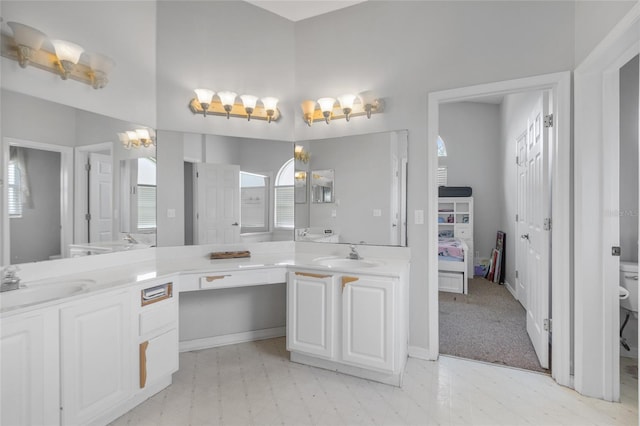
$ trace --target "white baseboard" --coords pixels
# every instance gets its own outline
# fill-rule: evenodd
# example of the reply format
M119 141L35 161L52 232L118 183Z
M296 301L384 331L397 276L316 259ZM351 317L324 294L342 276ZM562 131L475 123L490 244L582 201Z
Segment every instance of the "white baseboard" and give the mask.
M518 300L515 289L509 282L505 281L504 284L505 286L515 299Z
M278 337L282 337L286 335L286 326L278 327L231 334L184 341L179 342L179 351L184 352L204 349L252 341L261 340Z
M434 356L429 349L427 349L420 347L413 346L409 346L408 351L408 355L413 358L425 360L433 361L437 360L437 354Z

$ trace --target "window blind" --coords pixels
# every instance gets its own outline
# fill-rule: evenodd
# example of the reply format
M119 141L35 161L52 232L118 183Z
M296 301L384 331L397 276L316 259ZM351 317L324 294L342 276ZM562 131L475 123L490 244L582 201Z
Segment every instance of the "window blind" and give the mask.
M275 189L275 228L288 228L292 229L294 226L294 186L277 186Z
M147 229L156 229L156 186L146 185L138 185L138 224L137 228L140 230Z
M22 194L20 182L20 174L19 169L14 161L10 161L8 165L8 204L9 216L15 218L22 217Z

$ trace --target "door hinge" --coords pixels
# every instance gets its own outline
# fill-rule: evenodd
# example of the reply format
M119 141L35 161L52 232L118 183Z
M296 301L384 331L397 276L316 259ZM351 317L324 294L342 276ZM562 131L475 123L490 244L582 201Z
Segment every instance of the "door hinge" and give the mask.
M613 246L612 249L612 256L617 256L617 257L621 256L621 248L618 246Z
M517 213L515 216L515 221L518 222L519 220L519 216Z
M515 272L515 277L516 279L519 278L519 272L517 269Z
M545 231L550 231L552 228L552 222L551 218L545 218L544 220L544 224L543 226Z
M92 164L88 163L86 164L85 165L85 170L87 171L91 171L91 165Z
M543 323L544 325L544 330L550 332L552 331L552 320L550 319L545 319Z
M553 127L554 123L554 119L553 114L549 114L544 117L544 127L547 128Z
M516 164L519 165L520 164L519 161L519 156L516 156Z
M86 214L85 215L85 220L90 221L91 219L91 215L92 214L88 213Z
M199 178L199 172L196 172L196 178Z

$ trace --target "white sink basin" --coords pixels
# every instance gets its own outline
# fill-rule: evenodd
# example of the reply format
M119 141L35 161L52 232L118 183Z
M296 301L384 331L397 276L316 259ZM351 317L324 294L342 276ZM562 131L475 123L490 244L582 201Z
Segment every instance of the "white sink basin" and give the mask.
M34 285L27 285L16 290L7 291L0 293L0 309L18 306L29 305L57 299L72 295L84 291L89 284L95 283L95 281L86 279L88 280L74 280L62 282L45 283Z
M342 258L333 257L329 258L322 258L314 259L314 263L315 263L332 268L367 268L379 266L381 265L381 263L367 260L363 259L356 259Z

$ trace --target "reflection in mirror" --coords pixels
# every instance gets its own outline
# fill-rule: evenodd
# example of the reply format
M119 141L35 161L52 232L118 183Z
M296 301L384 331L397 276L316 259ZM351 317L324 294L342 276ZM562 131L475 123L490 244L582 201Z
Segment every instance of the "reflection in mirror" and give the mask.
M153 233L156 228L156 160L152 157L142 157L133 159L120 160L120 181L121 185L120 196L120 232L128 234L143 233Z
M292 240L294 220L294 175L293 146L292 142L184 133L183 137L184 143L185 245L197 244L274 241Z
M119 141L118 133L144 128L137 124L115 119L7 90L1 90L3 173L9 184L3 194L9 208L2 210L2 265L13 264L147 247L155 244L155 199L144 207L146 222L123 233L121 219L131 220L131 212L121 205L119 168L122 160L143 157L155 158L155 146L151 143L147 148L140 144L128 150Z
M307 172L302 170L295 170L294 180L295 178L294 185L295 191L294 195L295 203L300 204L305 204L307 201L307 183L308 181L307 176Z
M311 170L311 203L334 203L334 193L333 189L334 185L334 170Z
M297 241L337 242L344 243L401 246L406 246L406 184L408 131L395 131L311 141L295 142L308 153L307 162L296 161L296 169L310 173L310 203L303 203L306 195L296 191L302 198L296 198L295 237ZM336 181L339 188L337 194L334 188Z

